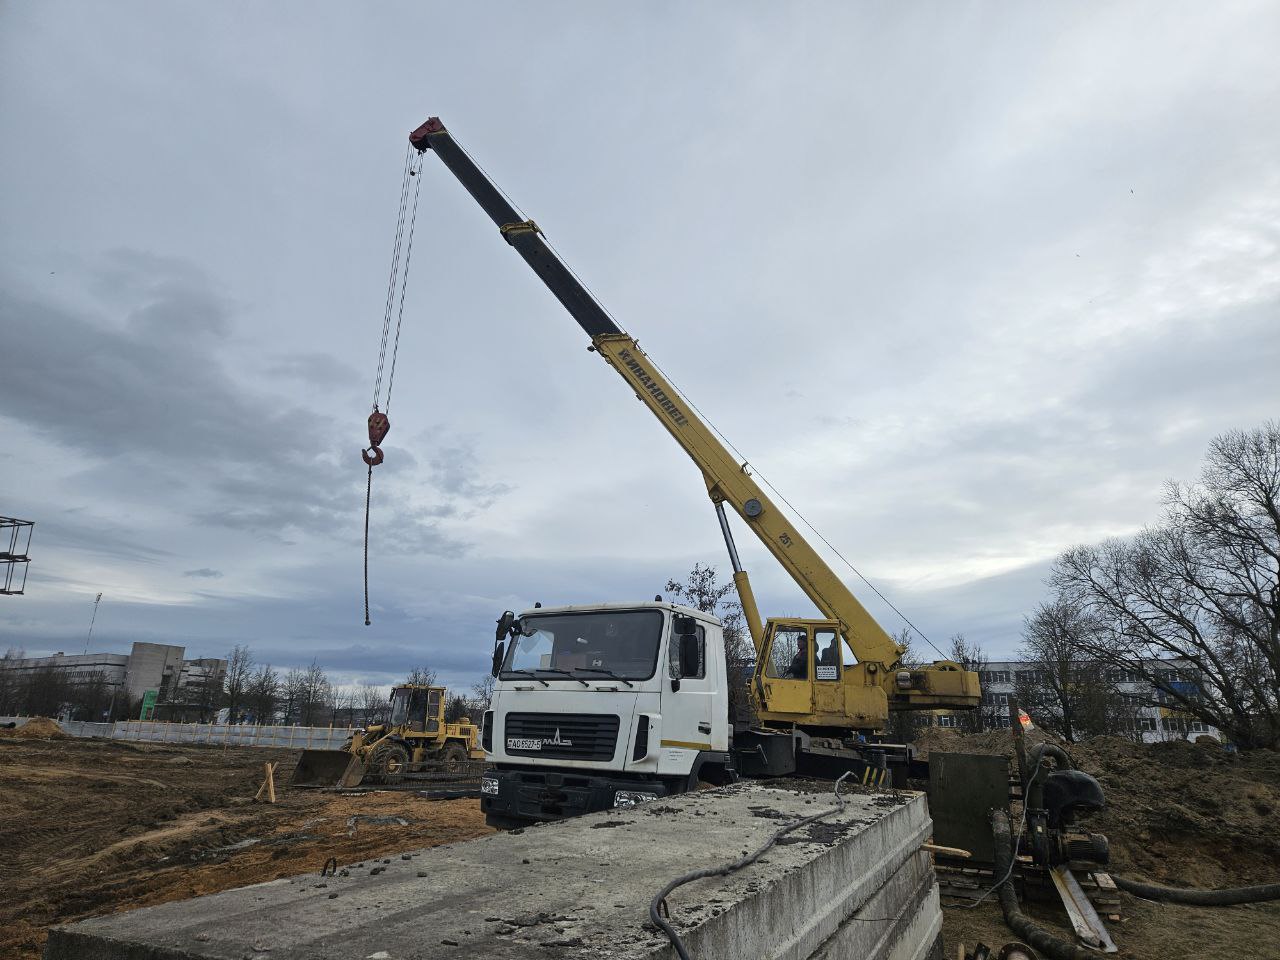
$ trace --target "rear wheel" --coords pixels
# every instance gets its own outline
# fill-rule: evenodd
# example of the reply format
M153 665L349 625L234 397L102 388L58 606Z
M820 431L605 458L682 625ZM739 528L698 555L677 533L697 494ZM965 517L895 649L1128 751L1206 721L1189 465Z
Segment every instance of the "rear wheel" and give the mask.
M387 784L399 783L403 778L409 764L409 752L402 744L396 743L379 745L375 750L370 765L370 772L380 781Z
M441 768L447 773L459 773L469 759L469 753L464 746L457 742L449 742L440 753Z

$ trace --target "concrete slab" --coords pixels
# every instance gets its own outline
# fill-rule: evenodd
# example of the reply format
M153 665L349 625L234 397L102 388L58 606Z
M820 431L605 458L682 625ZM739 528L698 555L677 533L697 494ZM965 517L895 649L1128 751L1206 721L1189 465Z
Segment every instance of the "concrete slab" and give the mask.
M738 858L782 826L831 805L830 794L807 794L750 784L691 794L624 811L606 812L350 867L347 875L323 879L316 873L55 928L46 947L46 960L289 960L559 957L674 958L668 940L646 920L649 899L667 880L686 872ZM803 959L807 957L918 960L929 955L942 922L929 856L918 851L932 830L923 794L852 795L842 813L799 830L750 867L729 877L706 878L680 888L668 899L672 915L694 957Z

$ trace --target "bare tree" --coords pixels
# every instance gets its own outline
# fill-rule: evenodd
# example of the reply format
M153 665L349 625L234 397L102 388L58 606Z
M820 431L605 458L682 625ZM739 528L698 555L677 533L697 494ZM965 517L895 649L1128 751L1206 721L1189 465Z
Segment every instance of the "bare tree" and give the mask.
M492 696L495 684L495 678L489 673L485 673L472 687L475 701L479 704L482 710L487 710L492 700Z
M747 630L744 613L733 582L719 583L715 565L695 563L684 583L669 579L664 591L684 604L718 617L722 622L728 675L730 717L738 722L750 721L750 700L748 687L756 650Z
M0 714L16 714L20 708L20 700L19 693L22 686L16 666L16 662L24 658L23 651L10 647L0 659Z
M975 733L1001 726L999 706L990 695L984 695L983 702L977 709L958 711L954 715L956 728L967 733ZM965 670L980 673L986 671L989 660L977 642L968 640L961 632L951 636L949 658L959 664Z
M356 693L358 704L362 717L363 725L367 726L378 723L384 722L389 712L389 695L387 689L366 684L361 684Z
M50 665L45 665L28 672L23 683L20 698L22 712L31 715L56 717L71 698L71 684L67 669Z
M322 721L330 705L332 687L323 669L319 665L315 659L304 671L291 671L290 676L294 678L292 694L293 704L300 725L307 726L316 724Z
M228 657L224 683L225 695L225 702L228 712L228 723L236 723L239 717L239 713L243 710L246 691L253 669L253 659L248 646L237 644Z
M277 704L281 686L278 674L269 664L262 663L247 680L245 695L246 705L258 724L274 723Z
M100 723L104 720L111 700L111 686L104 671L97 669L92 671L75 673L70 681L67 694L69 703L72 707L72 717Z
M465 695L452 693L446 696L445 707L445 723L458 723L463 720L471 718L473 707L471 702Z
M1280 748L1280 421L1269 421L1253 431L1231 431L1211 441L1199 482L1187 487L1169 483L1162 522L1132 538L1073 548L1057 558L1050 583L1060 598L1090 613L1104 628L1090 635L1084 649L1093 657L1139 676L1154 687L1159 703L1224 731L1238 746Z
M1099 623L1077 607L1062 600L1042 604L1024 621L1023 644L1019 656L1030 668L1015 673L1015 694L1021 707L1041 726L1072 743L1086 737L1119 732L1122 728L1123 705L1118 693L1107 678L1104 666L1086 652L1101 630Z
M332 695L333 721L335 725L344 724L348 726L356 726L355 717L359 707L358 692L355 687L332 687Z
M436 685L437 679L437 675L436 671L424 664L411 670L405 682L411 685L431 686Z

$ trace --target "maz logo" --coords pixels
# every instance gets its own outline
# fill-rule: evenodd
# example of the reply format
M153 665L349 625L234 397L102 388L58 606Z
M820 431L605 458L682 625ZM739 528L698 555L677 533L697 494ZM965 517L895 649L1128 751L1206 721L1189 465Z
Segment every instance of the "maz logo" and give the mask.
M545 745L564 747L572 746L574 742L570 739L562 739L559 728L557 728L553 738L542 740Z

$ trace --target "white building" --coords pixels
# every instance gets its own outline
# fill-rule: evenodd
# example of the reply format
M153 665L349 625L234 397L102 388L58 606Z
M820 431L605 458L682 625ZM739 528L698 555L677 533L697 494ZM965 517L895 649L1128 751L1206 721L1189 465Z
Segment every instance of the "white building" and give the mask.
M1106 668L1106 680L1114 686L1122 701L1132 712L1132 718L1126 717L1127 732L1139 732L1144 742L1191 739L1201 735L1220 736L1216 728L1186 717L1171 699L1168 706L1162 703L1168 698L1133 671ZM1011 723L1009 703L1014 696L1020 678L1024 685L1037 681L1034 675L1039 668L1035 664L1016 661L990 661L980 674L986 722L1007 726ZM1174 684L1200 685L1196 671L1188 663L1170 660L1149 662L1158 678ZM935 719L939 726L956 726L955 716L940 713Z
M60 652L51 656L5 660L2 666L17 679L51 668L66 672L74 679L87 679L99 674L109 689L118 694L123 690L130 700L138 700L148 691L176 691L193 684L204 682L212 675L225 674L226 661L217 659L184 660L185 648L181 646L142 642L133 642L130 654L90 653L79 655L66 655Z

